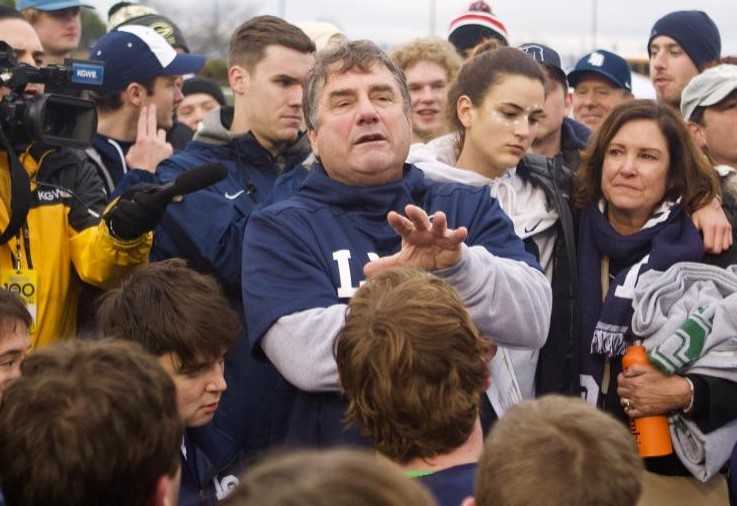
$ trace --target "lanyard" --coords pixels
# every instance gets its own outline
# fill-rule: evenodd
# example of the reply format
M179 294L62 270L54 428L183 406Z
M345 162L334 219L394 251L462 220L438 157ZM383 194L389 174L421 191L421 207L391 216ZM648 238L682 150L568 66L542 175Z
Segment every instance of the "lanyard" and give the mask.
M607 355L605 358L602 379L601 383L599 400L600 408L604 408L605 400L608 394L611 381L611 358ZM601 270L602 303L604 302L609 289L609 257L603 256L601 260Z
M23 224L21 228L15 236L15 255L11 250L11 262L14 268L18 273L22 268L22 261L23 255L22 253L21 240L25 251L25 256L28 269L33 269L33 264L30 249L30 238L27 224Z

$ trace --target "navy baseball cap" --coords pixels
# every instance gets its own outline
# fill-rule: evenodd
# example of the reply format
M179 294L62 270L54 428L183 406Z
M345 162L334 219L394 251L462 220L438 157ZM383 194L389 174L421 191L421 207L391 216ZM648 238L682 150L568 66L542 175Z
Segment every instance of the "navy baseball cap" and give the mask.
M158 76L184 75L198 72L205 65L205 57L201 55L177 53L164 37L151 28L137 25L124 25L101 37L90 51L90 59L104 62L104 77L102 90L106 92L122 91L132 82L144 82Z
M519 49L524 52L527 56L531 58L540 64L545 66L554 71L566 88L568 83L566 74L562 67L561 59L558 53L548 46L537 43L526 43L519 46Z
M82 7L93 8L92 5L82 3L78 0L18 0L17 5L17 9L20 11L30 8L32 8L43 11L52 11L76 7Z
M616 87L627 90L628 92L632 92L631 75L631 69L626 60L614 53L604 50L597 50L586 55L578 61L573 71L568 74L568 80L571 86L575 87L580 79L587 73L593 73L604 77Z

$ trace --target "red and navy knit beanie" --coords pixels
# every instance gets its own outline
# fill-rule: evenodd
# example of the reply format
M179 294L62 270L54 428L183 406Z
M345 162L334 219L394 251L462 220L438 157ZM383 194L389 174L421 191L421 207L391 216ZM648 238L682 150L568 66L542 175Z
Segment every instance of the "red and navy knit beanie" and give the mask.
M706 64L720 58L721 52L721 39L719 31L713 20L703 11L690 10L686 11L675 11L659 19L652 28L648 42L648 52L650 56L650 45L654 38L662 35L670 37L676 41L688 55L699 70L703 70Z
M482 40L490 38L495 38L501 41L504 45L508 45L508 36L507 29L503 22L497 17L493 13L489 5L482 0L471 3L468 10L461 15L451 21L449 29L448 39L456 48L460 52L474 47L479 44Z

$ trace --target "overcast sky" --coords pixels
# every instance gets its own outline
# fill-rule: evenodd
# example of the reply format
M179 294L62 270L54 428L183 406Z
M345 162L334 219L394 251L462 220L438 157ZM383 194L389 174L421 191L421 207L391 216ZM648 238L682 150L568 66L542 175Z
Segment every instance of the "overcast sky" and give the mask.
M627 57L646 56L645 46L650 28L659 17L673 10L698 8L707 12L716 22L722 34L723 54L737 54L737 29L736 0L551 0L487 0L499 18L506 23L512 44L533 41L547 43L572 60L596 47L613 50ZM256 13L281 15L285 13L288 20L294 22L313 20L331 21L340 26L350 38L369 38L386 45L396 44L414 37L430 35L432 26L431 6L435 5L435 34L445 37L450 20L462 12L471 0L221 0L173 0L172 4L177 6L177 16L195 16L217 5L230 5L251 6ZM91 0L104 18L112 0ZM598 5L596 42L593 36L594 5ZM236 15L230 7L224 15Z

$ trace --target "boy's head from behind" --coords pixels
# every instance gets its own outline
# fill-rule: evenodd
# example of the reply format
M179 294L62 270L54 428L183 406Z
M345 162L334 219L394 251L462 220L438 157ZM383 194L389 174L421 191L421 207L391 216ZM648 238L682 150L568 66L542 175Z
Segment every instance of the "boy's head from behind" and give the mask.
M100 504L112 506L160 506L176 504L179 489L182 424L175 400L175 388L171 379L152 356L134 343L117 340L86 341L70 340L36 351L22 364L22 376L7 388L4 404L0 410L0 482L8 506L69 506Z
M551 506L581 504L603 506L636 506L640 495L643 466L642 460L637 453L632 436L623 424L610 415L595 408L579 398L550 395L518 404L509 409L498 421L487 438L478 466L474 498L465 500L462 506L489 506L502 504L506 506L525 506L535 504L545 504Z
M478 416L479 402L489 377L488 363L493 355L493 346L488 339L480 335L458 294L443 280L425 272L411 269L394 269L375 276L360 288L351 300L344 327L336 342L336 356L341 384L348 399L347 420L355 423L374 440L378 450L391 459L404 464L416 458L426 458L450 452L465 443L471 434Z

